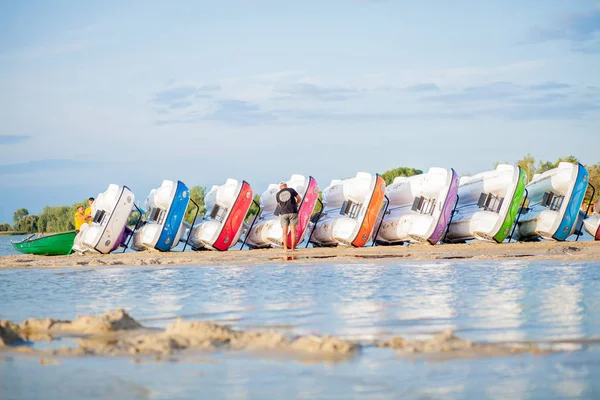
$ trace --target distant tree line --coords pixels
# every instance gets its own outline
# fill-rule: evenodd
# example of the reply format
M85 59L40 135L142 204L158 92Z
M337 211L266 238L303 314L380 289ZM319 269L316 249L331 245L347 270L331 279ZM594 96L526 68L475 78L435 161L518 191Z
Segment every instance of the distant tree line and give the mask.
M48 233L69 231L74 229L74 216L79 205L87 207L87 199L81 202L68 206L46 206L39 215L33 215L25 208L20 208L13 213L13 223L12 227L7 223L0 224L0 231L14 231L30 233L39 232L48 232Z
M6 223L0 224L0 232L6 232L13 231L17 232L33 233L37 232L52 233L74 230L74 216L79 205L87 207L87 198L84 201L76 203L70 206L46 206L40 214L32 216L26 208L20 208L13 213L13 225ZM200 218L206 213L204 202L205 188L200 186L195 186L190 189L190 196L199 206L198 218ZM140 218L140 214L135 208L127 220L127 225L134 226ZM195 214L195 207L190 203L184 219L191 224Z
M422 174L423 172L422 170L406 167L401 167L393 169L384 172L380 174L385 181L387 185L391 184L395 178L400 176L405 177L410 177L410 176Z

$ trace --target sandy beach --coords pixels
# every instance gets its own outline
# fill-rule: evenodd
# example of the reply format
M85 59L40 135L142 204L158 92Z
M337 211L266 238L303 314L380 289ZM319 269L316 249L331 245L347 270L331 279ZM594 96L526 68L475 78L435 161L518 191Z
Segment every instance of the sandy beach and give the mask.
M277 249L253 250L232 250L225 252L208 251L196 252L172 252L166 253L150 252L120 253L105 255L85 255L53 256L13 255L0 257L0 269L17 268L44 268L159 265L190 266L225 265L249 265L288 262L292 263L321 262L326 261L355 263L370 259L425 260L446 260L455 259L478 260L505 260L518 259L541 260L586 261L600 261L600 242L571 242L549 242L505 243L501 244L477 242L468 244L438 245L434 246L426 244L403 246L380 246L357 248L318 248L298 249L294 252Z

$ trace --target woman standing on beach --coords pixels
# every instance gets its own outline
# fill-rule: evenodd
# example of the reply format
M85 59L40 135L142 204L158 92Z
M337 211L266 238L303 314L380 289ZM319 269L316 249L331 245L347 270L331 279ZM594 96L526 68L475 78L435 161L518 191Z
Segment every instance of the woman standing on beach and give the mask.
M88 200L88 206L85 210L85 215L90 217L89 221L86 222L91 223L91 219L92 220L96 210L95 203L94 205L95 199L92 197L91 196Z
M75 230L78 231L80 230L82 225L90 222L92 218L91 215L86 215L84 211L84 207L82 205L78 206L77 211L74 216Z

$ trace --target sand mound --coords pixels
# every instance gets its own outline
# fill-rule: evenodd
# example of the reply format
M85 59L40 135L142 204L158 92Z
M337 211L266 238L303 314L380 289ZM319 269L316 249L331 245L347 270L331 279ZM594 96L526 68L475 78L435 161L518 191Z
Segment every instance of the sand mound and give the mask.
M449 352L473 348L474 344L470 341L461 339L455 336L452 331L448 330L428 340L408 340L398 337L385 341L379 343L378 346L381 347L391 348L406 353L432 353Z
M358 344L338 338L327 336L302 336L289 338L277 332L251 332L234 330L227 327L208 322L186 321L179 319L167 329L166 334L190 341L192 345L210 343L217 347L223 347L234 350L275 350L293 352L302 352L337 355L345 355L359 351L360 347Z
M179 318L165 330L144 328L125 311L120 309L99 316L78 316L73 322L47 318L43 319L29 319L18 325L8 321L0 321L0 348L58 356L71 355L132 356L163 356L186 351L232 351L243 350L284 354L318 360L339 360L351 357L359 353L363 347L378 347L394 349L401 354L451 355L455 357L466 356L496 356L527 352L537 353L549 351L530 345L526 346L476 343L456 337L450 330L426 340L410 340L398 337L383 341L375 341L363 344L327 335L287 336L275 331L244 331L209 322L197 321L185 321ZM39 351L32 347L22 346L24 341L31 341L59 339L65 335L75 341L76 346Z
M129 316L127 312L121 308L117 310L108 312L101 317L93 316L78 316L74 321L66 321L47 318L43 319L39 319L31 318L18 325L19 331L25 334L40 333L40 332L59 333L90 334L96 334L127 330L138 329L142 327L139 323Z
M8 345L12 345L21 341L21 337L18 333L18 327L9 321L0 320L0 347L4 347Z
M315 355L330 356L345 355L359 351L361 346L338 338L327 336L304 336L289 338L277 332L258 332L235 330L225 326L207 322L177 320L164 331L145 329L124 310L120 309L113 312L107 312L102 317L90 316L78 316L73 322L48 318L42 319L31 318L18 325L6 320L1 322L2 345L9 345L25 340L51 340L65 334L80 336L75 339L77 347L63 347L45 351L53 355L165 355L184 350L198 350L205 351L222 350L277 351L281 352L308 353Z
M400 337L396 337L376 344L379 347L391 348L402 354L420 353L427 354L438 354L451 353L456 356L467 355L471 356L496 355L506 355L525 352L534 353L546 353L550 350L544 350L536 346L528 345L487 343L476 343L456 337L452 331L448 330L428 340L407 340Z

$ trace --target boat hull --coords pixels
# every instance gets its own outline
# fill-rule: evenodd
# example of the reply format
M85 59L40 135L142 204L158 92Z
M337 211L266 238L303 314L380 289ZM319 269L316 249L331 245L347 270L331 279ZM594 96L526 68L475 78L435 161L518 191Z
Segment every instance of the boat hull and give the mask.
M134 204L134 195L127 187L123 187L123 189L118 203L113 210L113 212L104 232L97 244L93 247L99 252L105 254L110 252L115 249L120 245L127 221Z
M438 243L442 239L448 228L448 225L457 200L459 181L459 177L455 170L451 168L450 170L452 175L450 185L444 203L442 212L435 229L433 233L428 240L429 243L434 244Z
M587 189L588 183L588 173L584 166L580 164L578 166L578 175L564 216L558 229L552 238L558 241L565 241L572 233Z
M15 250L24 254L43 255L51 256L54 255L67 255L71 253L75 237L77 234L76 230L67 232L49 235L37 238L25 239L18 242L11 242Z
M298 223L296 229L296 245L304 240L304 236L306 232L319 195L319 188L315 179L311 176L309 176L309 182L304 196L298 208ZM292 239L291 232L288 232L287 240L290 244Z
M370 174L359 172L356 177L340 180L334 180L323 192L324 210L316 224L310 241L316 246L345 246L362 247L372 238L382 207L386 189L385 182L378 174L374 176Z
M139 229L134 233L131 248L138 251L151 250L155 250L165 252L169 251L178 244L183 231L183 222L189 201L190 192L187 186L181 181L173 182L175 181L165 180L158 189L152 189L146 200L147 209L146 212L147 218Z
M236 244L241 229L253 199L253 191L251 187L247 182L243 181L234 203L225 221L222 226L222 228L215 241L210 246L215 249L221 251L225 251Z
M495 242L502 243L507 237L514 224L523 200L523 198L527 181L527 176L523 168L519 167L519 182L513 194L513 195L509 210L497 234L493 238Z
M247 182L243 181L242 185L235 202L231 210L228 215L219 235L212 245L213 248L220 251L226 251L237 242L238 237L246 216L253 200L253 190Z
M355 238L351 243L352 246L357 247L363 247L373 235L378 216L382 206L385 194L385 189L386 187L384 179L378 174L376 174L376 179L372 189L372 191L365 215Z
M600 215L593 215L583 221L585 229L595 240L600 241Z
M519 240L536 240L540 238L548 240L564 241L574 232L579 216L579 212L588 184L588 173L584 166L580 164L575 165L561 162L557 168L546 172L539 177L534 179L527 185L528 197L532 204L520 218L517 231ZM553 207L547 203L560 196L561 200L560 206Z
M179 240L180 229L183 222L189 201L189 191L187 186L182 182L178 180L173 202L165 219L165 222L158 240L155 246L156 249L163 252L169 251L178 244Z
M133 234L133 230L127 226L126 225L121 233L121 234L115 243L112 250L113 251L117 250L120 246L125 248L127 247L127 243L129 239Z
M502 165L498 166L493 170L480 173L471 177L463 177L459 186L457 207L444 241L451 243L458 243L474 239L498 243L503 242L510 232L521 204L527 179L524 171L520 166Z
M378 233L377 243L387 245L403 244L407 242L436 244L444 236L457 199L458 176L453 169L449 169L433 167L427 173L406 177L397 177L386 189L386 194L389 200L389 206Z
M80 253L91 252L97 252L103 254L107 254L119 247L123 242L123 238L128 218L134 205L135 196L126 186L120 187L116 185L110 185L107 191L98 195L96 202L98 204L94 220L91 224L83 226L77 237L75 239L74 250Z

